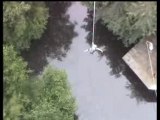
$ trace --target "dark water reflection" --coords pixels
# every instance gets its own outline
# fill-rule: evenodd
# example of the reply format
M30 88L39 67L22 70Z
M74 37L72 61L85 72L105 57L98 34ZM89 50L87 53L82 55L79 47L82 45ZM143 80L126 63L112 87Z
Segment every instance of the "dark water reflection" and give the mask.
M130 89L131 90L131 94L130 97L132 98L136 98L136 99L138 103L142 101L152 102L156 102L156 99L155 92L147 89L146 87L141 81L126 64L122 59L122 58L134 45L129 46L131 47L126 48L123 44L121 40L118 40L118 37L116 36L103 25L101 20L100 20L96 22L95 27L95 42L98 46L102 46L105 45L106 49L105 48L104 54L99 54L102 56L100 57L105 56L107 60L107 66L111 66L109 67L111 68L110 75L113 75L118 78L119 77L123 74L129 81L129 83L127 83L126 88ZM87 22L87 25L83 25L82 28L83 28L87 31L89 31L89 33L86 38L89 45L90 44L91 46L92 34L92 23L93 25L92 16L93 12L88 10L88 14L84 21Z
M72 43L72 39L78 34L75 32L74 31L74 24L69 21L69 15L67 15L65 14L68 8L71 4L70 2L46 2L46 3L49 8L49 16L48 23L46 28L47 28L41 38L42 39L37 40L33 43L32 44L30 49L28 50L30 51L24 51L22 54L22 55L28 63L29 69L30 67L33 71L34 69L34 73L37 74L42 71L43 67L47 64L46 57L49 56L56 59L61 60L65 57L67 52L70 48L70 44Z
M57 67L60 69L65 69L68 75L68 79L70 83L72 90L73 94L77 100L78 109L76 113L75 118L81 120L155 120L156 118L155 98L153 92L148 90L124 62L121 57L130 49L123 47L122 41L118 41L116 36L115 36L109 31L98 21L96 25L95 43L99 46L105 46L106 50L104 54L100 54L96 52L92 55L88 53L82 52L86 49L90 47L92 31L92 16L85 6L83 6L78 2L69 3L63 2L49 2L50 12L51 16L49 19L48 28L41 39L36 41L32 46L29 51L24 53L24 56L29 63L30 68L36 71L37 73L41 71L45 64L49 64ZM64 50L61 48L65 48Z
M126 67L125 72L124 70L123 74L127 79L130 83L127 83L126 86L127 89L131 90L131 94L130 96L131 98L135 98L137 101L137 103L144 101L149 102L157 102L157 99L155 95L155 92L151 90L148 90L147 88L141 81L134 73L129 67Z

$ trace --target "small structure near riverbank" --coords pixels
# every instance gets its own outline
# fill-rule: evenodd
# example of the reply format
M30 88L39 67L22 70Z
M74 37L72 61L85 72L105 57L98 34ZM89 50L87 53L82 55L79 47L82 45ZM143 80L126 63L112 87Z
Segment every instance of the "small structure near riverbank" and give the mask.
M157 37L155 36L149 36L151 37L147 37L142 41L137 44L128 52L123 56L123 59L134 72L141 80L145 85L148 89L153 90L157 90ZM153 50L148 52L147 45L146 46L146 41L152 42L153 44ZM154 74L151 73L153 72Z

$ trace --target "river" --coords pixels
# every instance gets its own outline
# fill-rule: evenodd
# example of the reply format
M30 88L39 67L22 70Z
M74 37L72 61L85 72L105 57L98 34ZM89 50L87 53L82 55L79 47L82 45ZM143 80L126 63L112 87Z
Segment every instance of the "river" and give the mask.
M90 47L91 39L92 21L90 20L91 12L84 6L79 2L49 2L48 5L50 9L50 15L48 23L47 28L41 39L34 42L29 50L30 51L23 52L23 57L29 63L29 68L33 69L35 74L40 74L45 66L49 64L58 68L66 70L73 94L75 96L78 107L76 114L78 116L78 120L156 120L157 112L157 103L156 98L153 91L148 90L130 68L126 65L122 59L122 56L131 48L125 48L121 42L108 30L102 25L100 21L97 22L95 28L95 43L99 46L105 46L106 51L102 54L96 52L93 54L86 52L82 52L86 49Z

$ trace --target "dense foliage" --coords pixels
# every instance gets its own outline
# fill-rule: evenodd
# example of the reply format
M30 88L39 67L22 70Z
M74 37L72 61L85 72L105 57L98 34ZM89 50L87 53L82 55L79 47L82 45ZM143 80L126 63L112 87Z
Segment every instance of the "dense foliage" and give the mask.
M30 105L31 106L31 110L26 113L28 114L25 114L25 119L28 120L28 119L35 120L72 120L74 119L75 107L75 101L73 97L72 96L67 80L67 76L65 72L66 71L62 71L58 70L55 68L54 69L49 66L47 67L46 67L42 75L38 79L34 81L33 89L32 90L32 91L37 94L34 100L33 99Z
M104 24L106 25L108 29L112 30L114 34L118 35L120 39L122 39L124 44L127 46L140 40L143 40L144 37L152 35L156 35L157 29L157 3L155 2L115 2L111 1L113 2L96 2L96 18L98 19L102 19ZM86 2L82 4L88 5L87 6L91 9L93 9L93 2Z
M3 87L4 93L4 98L3 102L4 108L3 115L4 113L4 119L7 120L12 120L10 119L18 120L19 115L20 117L21 112L24 108L24 103L27 99L26 96L23 95L23 85L24 81L28 80L28 72L26 68L27 66L26 62L23 61L21 57L19 57L12 46L4 46L3 49L3 79L4 89Z
M4 46L3 48L4 60L3 71L4 95L4 99L3 106L4 104L4 109L3 113L4 119L9 120L15 119L16 120L22 119L22 118L26 120L45 120L73 120L74 115L75 111L75 101L73 97L72 96L69 86L67 82L67 76L65 72L66 71L61 71L54 68L54 69L49 66L44 70L43 74L39 77L35 77L29 78L29 72L26 67L27 67L27 65L20 56L19 57L12 46Z
M3 2L3 40L5 44L11 45L15 46L16 50L21 50L29 48L31 41L31 40L38 39L40 38L45 29L47 23L48 15L48 9L43 2L9 2L5 1L7 2Z
M31 40L38 39L40 38L46 26L48 17L48 9L43 2L3 2L3 36L4 34L3 41L4 41L3 48L3 73L4 95L3 104L4 108L3 112L3 116L5 120L21 120L19 119L28 120L73 120L75 111L75 101L71 93L70 88L67 81L67 76L65 71L61 71L54 68L54 69L49 66L45 69L43 73L40 77L31 75L30 73L31 71L27 69L27 63L23 60L21 56L19 56L19 51L26 49L30 47Z

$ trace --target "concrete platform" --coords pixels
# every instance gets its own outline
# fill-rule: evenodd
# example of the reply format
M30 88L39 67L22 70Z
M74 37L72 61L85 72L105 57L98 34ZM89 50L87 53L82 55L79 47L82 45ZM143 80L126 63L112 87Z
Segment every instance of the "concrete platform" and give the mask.
M136 74L142 81L146 86L148 89L153 90L157 90L157 37L155 36L151 36L146 38L141 42L140 42L133 47L130 51L123 56L123 59L128 65ZM151 62L153 67L153 71L155 75L155 79L154 79L152 74L150 62L148 53L147 48L146 41L149 41L153 43L154 47L154 48L150 53L150 57L152 62Z

